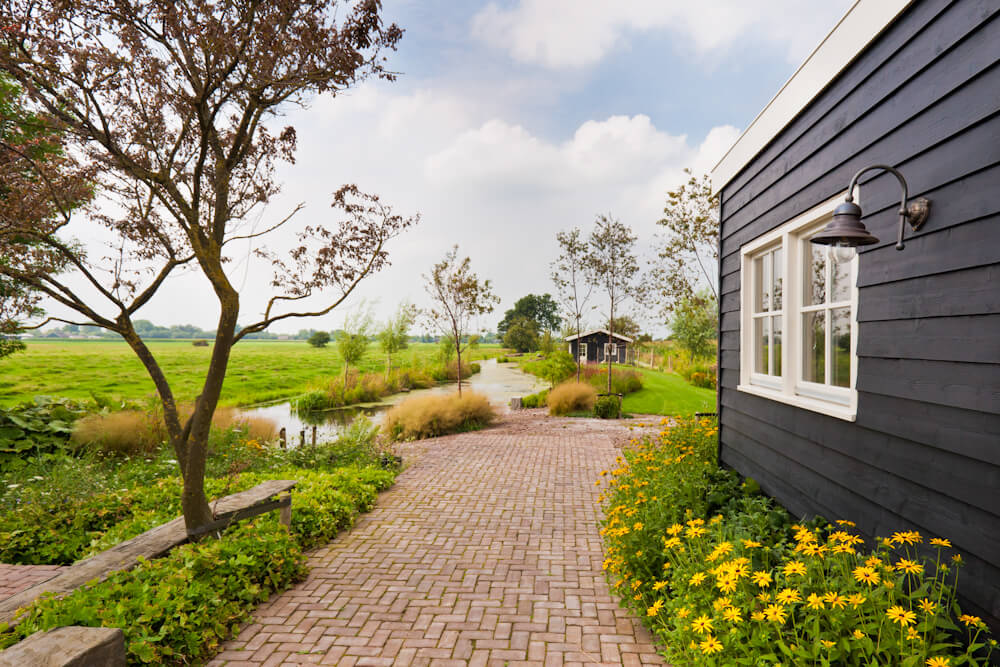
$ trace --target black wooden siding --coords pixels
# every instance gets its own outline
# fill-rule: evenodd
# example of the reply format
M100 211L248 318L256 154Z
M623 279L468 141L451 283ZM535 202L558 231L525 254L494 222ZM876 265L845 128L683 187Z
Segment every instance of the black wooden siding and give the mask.
M951 539L966 559L960 585L966 604L996 625L1000 614L1000 3L996 0L918 0L722 190L722 225L720 261L720 452L723 462L752 477L796 514L853 519L869 537L909 529ZM894 250L899 188L893 176L877 175L861 181L865 223L882 242L863 251L859 271L858 410L855 424L736 391L740 372L740 246L843 191L854 171L876 162L899 166L912 192L932 199L931 219L918 234L908 229L905 251Z
M598 332L589 335L583 336L582 339L570 341L570 352L576 360L578 353L578 345L581 341L586 344L587 362L592 363L606 362L607 358L604 354L604 346L609 340L609 336L604 333ZM617 344L617 353L616 358L612 360L616 363L627 363L628 355L627 356L628 342L614 335L614 339Z

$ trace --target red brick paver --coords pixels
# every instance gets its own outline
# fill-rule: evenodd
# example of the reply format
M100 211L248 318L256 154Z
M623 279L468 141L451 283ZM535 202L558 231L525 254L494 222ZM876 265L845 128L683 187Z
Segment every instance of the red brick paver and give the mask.
M612 599L600 568L603 556L598 532L595 478L618 454L608 434L562 433L539 436L492 430L428 441L417 446L425 451L351 531L311 554L309 579L259 608L253 621L209 664L233 666L297 664L380 665L620 665L663 664L647 631Z
M52 578L57 575L62 566L50 565L20 565L0 564L0 602L22 591Z

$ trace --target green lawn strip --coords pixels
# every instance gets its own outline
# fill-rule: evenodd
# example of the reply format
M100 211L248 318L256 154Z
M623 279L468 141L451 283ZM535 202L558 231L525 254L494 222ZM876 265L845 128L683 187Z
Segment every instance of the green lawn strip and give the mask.
M124 342L87 340L44 340L27 340L27 349L0 362L0 406L9 406L30 400L37 395L52 395L80 399L90 398L91 393L132 401L142 401L154 396L154 387L145 370L133 352ZM223 405L244 405L301 395L313 384L343 373L343 364L335 345L317 349L301 341L242 341L233 348L221 401ZM192 401L198 394L207 369L212 347L194 347L189 340L155 340L147 342L181 402ZM393 357L393 367L433 364L439 361L440 345L428 343L415 343ZM362 372L384 371L386 358L377 345L372 343L358 369ZM472 354L475 360L499 355L503 349L495 345L483 345Z
M643 388L637 392L625 396L622 406L623 411L635 414L688 415L698 412L716 412L716 391L692 386L676 374L637 368L643 377Z

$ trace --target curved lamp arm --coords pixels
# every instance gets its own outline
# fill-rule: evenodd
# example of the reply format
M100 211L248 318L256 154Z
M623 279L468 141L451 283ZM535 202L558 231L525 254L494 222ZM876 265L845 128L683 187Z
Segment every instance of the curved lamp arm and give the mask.
M871 165L860 170L851 179L846 198L846 202L853 202L853 192L861 175L871 170L880 169L894 175L900 183L902 194L899 212L900 218L896 248L899 252L904 249L903 236L905 222L909 221L914 231L918 230L928 216L930 201L922 197L916 199L912 202L908 202L908 186L902 174L894 167L887 165Z

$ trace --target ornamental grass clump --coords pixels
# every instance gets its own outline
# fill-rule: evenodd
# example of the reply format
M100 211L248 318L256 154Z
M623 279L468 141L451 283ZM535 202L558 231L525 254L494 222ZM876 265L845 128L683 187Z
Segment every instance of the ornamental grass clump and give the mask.
M551 415L564 415L576 412L588 412L592 410L597 399L597 391L588 383L566 382L557 386L548 393L546 400Z
M410 440L434 437L450 433L480 429L489 424L496 418L496 413L486 396L466 390L462 395L456 393L445 395L434 394L410 398L404 401L387 412L383 426L389 437L395 440Z
M716 427L707 420L678 420L678 427L664 430L656 437L633 441L614 470L602 472L606 517L601 531L607 551L604 567L623 604L635 610L657 636L670 662L687 665L906 665L934 667L987 664L995 643L980 617L962 613L955 599L962 559L946 538L926 538L917 531L901 531L868 543L848 520L793 524L785 510L757 492L755 483L740 483L719 471L714 459Z

